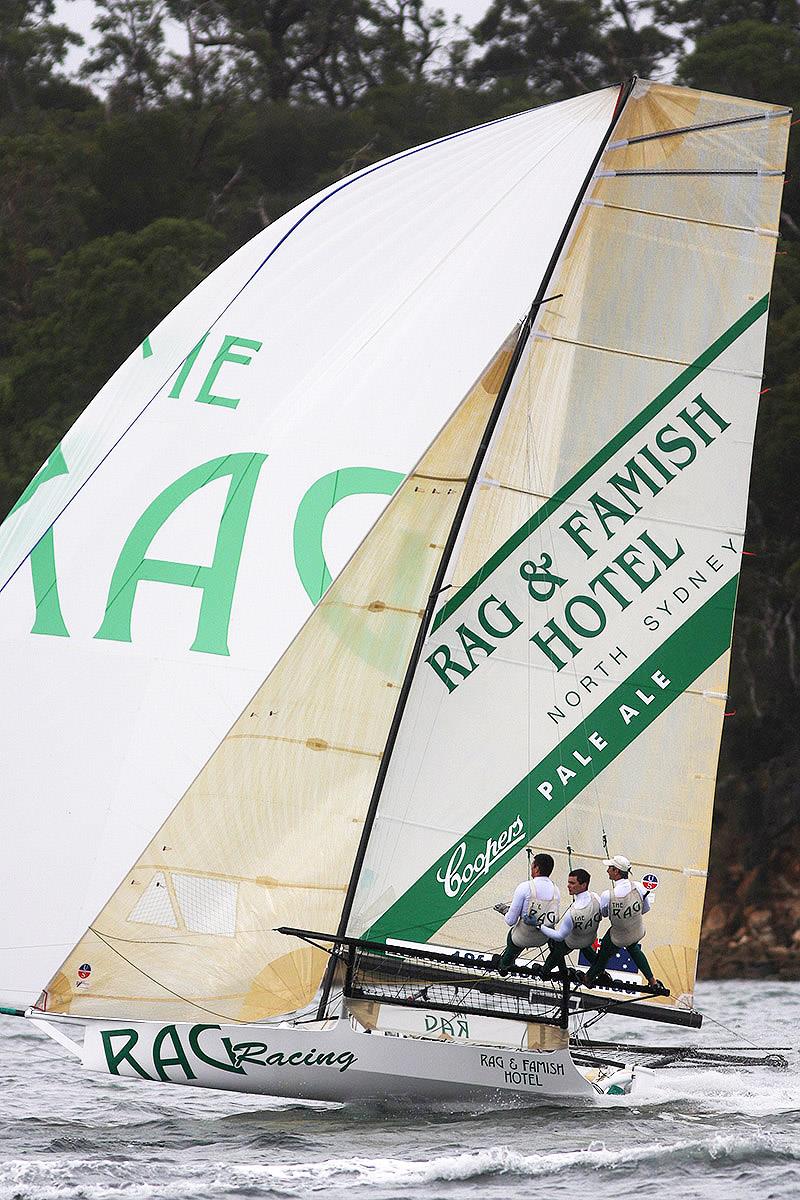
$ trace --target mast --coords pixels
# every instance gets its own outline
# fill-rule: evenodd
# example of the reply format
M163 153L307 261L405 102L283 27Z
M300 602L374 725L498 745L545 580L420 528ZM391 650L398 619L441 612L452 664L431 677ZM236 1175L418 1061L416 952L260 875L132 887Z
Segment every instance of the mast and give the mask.
M518 367L530 337L539 310L547 301L547 290L580 209L584 197L592 182L599 163L637 81L636 75L620 86L618 99L609 125L575 199L519 333L517 341L483 434L446 542L406 671L392 722L388 734L355 858L337 930L338 939L345 936L362 867L388 770L415 674L435 608L454 549L470 504L471 497ZM317 1013L318 1019L323 1019L326 1011L337 960L336 953L332 952L322 983L322 992Z

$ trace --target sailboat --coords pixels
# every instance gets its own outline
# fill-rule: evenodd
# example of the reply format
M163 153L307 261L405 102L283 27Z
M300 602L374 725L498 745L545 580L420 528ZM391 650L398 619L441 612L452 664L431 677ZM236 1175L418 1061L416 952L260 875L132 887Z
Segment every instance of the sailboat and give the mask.
M790 117L783 107L634 79L626 85L525 112L419 146L339 180L267 228L204 281L138 346L55 449L0 529L0 625L3 640L4 920L0 989L4 1012L24 1016L96 1072L146 1080L313 1099L586 1097L630 1088L635 1068L580 1038L583 1027L606 1012L697 1029L693 995L731 639ZM624 853L655 898L647 920L647 955L662 986L652 989L621 953L605 986L587 987L579 965L543 976L535 950L500 978L493 959L508 929L494 908L528 877L531 851L552 855L558 881L580 865L603 891L607 857Z

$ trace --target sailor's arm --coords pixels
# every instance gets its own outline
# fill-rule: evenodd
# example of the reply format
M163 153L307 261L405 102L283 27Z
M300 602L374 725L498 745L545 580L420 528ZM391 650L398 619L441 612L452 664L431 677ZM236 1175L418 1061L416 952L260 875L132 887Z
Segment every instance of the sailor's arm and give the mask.
M564 941L569 934L573 931L574 925L572 915L568 912L557 927L553 928L543 924L539 926L539 931L552 940L559 941Z
M513 927L520 918L530 894L529 885L525 882L518 886L515 892L510 906L505 916L506 925Z

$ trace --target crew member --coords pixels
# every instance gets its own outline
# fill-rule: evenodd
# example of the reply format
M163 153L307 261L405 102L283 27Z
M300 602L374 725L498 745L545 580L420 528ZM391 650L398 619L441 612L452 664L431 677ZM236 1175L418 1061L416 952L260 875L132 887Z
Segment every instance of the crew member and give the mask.
M531 880L520 884L515 891L511 904L499 904L494 907L504 915L506 922L511 928L508 935L506 947L497 962L498 974L507 974L521 949L544 946L548 942L538 926L545 920L551 925L559 920L560 891L550 878L554 865L554 860L550 854L540 853L533 856L531 867Z
M562 974L566 967L566 957L572 950L581 950L590 963L594 963L596 956L593 946L601 918L601 899L596 893L589 891L590 874L582 867L568 873L567 889L573 902L556 929L542 923L539 930L549 939L550 946L549 953L541 968L542 975L557 967Z
M640 945L645 933L644 915L650 910L650 896L642 884L629 878L631 867L630 860L623 855L616 855L604 861L612 887L600 895L601 915L609 917L610 925L601 942L595 960L585 978L585 984L590 987L595 984L612 955L621 948L625 948L651 988L663 987L656 979Z

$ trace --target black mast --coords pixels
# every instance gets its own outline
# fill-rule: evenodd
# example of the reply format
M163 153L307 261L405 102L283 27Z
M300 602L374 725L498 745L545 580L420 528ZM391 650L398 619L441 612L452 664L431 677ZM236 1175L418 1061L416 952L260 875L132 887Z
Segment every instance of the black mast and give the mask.
M382 791L415 673L455 544L461 529L472 493L515 374L530 336L538 310L547 300L546 293L584 197L592 182L596 169L637 80L635 75L621 87L612 118L571 209L527 315L521 326L516 345L483 434L446 542L406 671L369 804L347 891L337 932L339 939L345 936L358 882ZM333 951L324 977L317 1018L321 1020L325 1015L337 959Z

